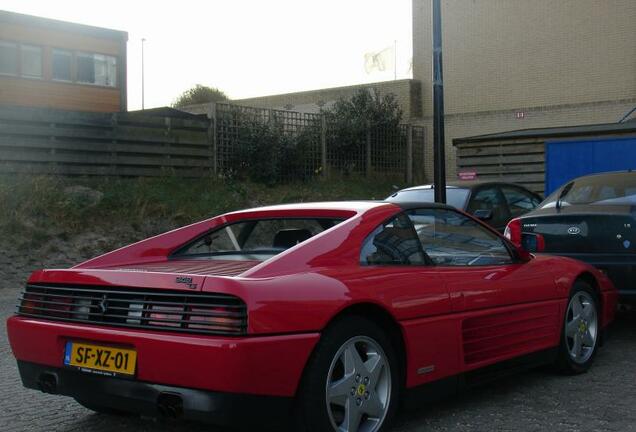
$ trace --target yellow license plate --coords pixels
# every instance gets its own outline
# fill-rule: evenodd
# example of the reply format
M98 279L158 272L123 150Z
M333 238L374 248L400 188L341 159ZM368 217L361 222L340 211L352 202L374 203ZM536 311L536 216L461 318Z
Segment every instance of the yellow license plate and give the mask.
M89 372L109 376L131 376L135 374L137 353L134 349L130 349L106 346L68 341L65 348L64 365L75 368L85 372Z

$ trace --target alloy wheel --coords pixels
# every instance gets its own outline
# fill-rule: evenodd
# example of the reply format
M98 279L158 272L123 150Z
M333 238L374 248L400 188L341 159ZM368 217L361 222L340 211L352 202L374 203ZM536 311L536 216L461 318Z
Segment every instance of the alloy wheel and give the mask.
M596 309L596 304L591 295L585 291L579 291L570 300L566 316L565 335L568 352L572 361L578 364L585 364L592 356L596 346L598 334L598 315Z
M392 387L390 366L386 356L379 343L367 336L356 336L345 342L336 353L330 365L326 386L326 404L329 418L334 429L339 432L374 432L379 430L383 423L389 409Z

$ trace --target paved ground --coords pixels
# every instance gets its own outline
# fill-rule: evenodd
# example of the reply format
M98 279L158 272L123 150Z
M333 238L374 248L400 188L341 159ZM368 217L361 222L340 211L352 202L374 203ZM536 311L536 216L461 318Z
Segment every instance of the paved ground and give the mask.
M612 339L601 351L594 367L588 374L574 377L562 377L546 371L531 371L477 390L458 398L426 406L416 412L401 413L394 432L483 431L636 431L636 313L623 313L615 326ZM215 430L204 426L179 422L159 422L149 419L123 418L94 414L67 398L52 396L22 388L6 338L5 319L12 313L17 291L13 289L0 289L0 384L0 430L6 432L20 431L37 432L64 431L119 432L140 431L167 432Z

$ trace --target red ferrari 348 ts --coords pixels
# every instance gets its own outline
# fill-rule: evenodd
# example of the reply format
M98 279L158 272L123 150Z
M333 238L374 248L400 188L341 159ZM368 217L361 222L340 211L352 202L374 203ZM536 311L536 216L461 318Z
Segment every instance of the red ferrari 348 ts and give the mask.
M229 213L145 240L66 269L37 271L31 276L21 296L16 315L8 320L9 340L25 387L75 398L80 404L99 412L134 412L152 416L162 414L220 423L251 419L259 423L291 418L297 431L385 431L407 389L442 389L452 390L485 380L496 372L551 362L567 373L580 373L590 368L605 328L613 319L617 293L606 276L587 264L562 257L533 256L473 218L450 207L430 204L371 202L338 202L276 206Z

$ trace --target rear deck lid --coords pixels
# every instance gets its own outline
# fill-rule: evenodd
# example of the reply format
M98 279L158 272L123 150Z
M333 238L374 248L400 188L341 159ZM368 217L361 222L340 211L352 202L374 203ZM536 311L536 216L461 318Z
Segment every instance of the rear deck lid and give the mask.
M522 232L542 234L545 239L545 251L549 253L582 254L632 254L636 252L636 214L633 206L615 206L581 205L558 209L552 208L538 210L522 218Z
M232 277L240 275L260 263L260 261L250 260L171 260L167 261L122 265L109 267L42 270L33 273L28 283L40 283L70 285L93 285L111 287L115 289L138 288L195 291L201 291L207 276L222 277Z

